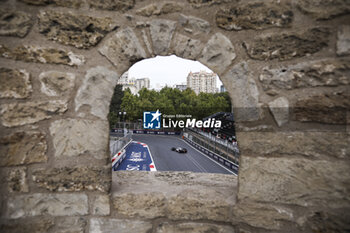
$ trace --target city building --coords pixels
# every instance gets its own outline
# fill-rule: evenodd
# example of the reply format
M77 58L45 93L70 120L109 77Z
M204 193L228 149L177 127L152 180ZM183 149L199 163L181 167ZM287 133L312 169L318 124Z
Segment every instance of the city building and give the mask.
M132 94L136 95L142 88L145 88L149 89L150 87L150 79L148 78L143 78L139 79L131 78L128 77L128 72L125 72L119 79L117 83L117 84L122 85L122 89L123 91L129 88Z
M126 72L118 79L117 84L121 85L128 84L128 71Z
M221 93L226 92L226 90L224 86L222 84L220 87L220 91Z
M150 89L150 79L148 78L142 78L140 79L136 79L135 82L136 89L139 91L140 90L143 88Z
M213 73L214 72L209 73L205 71L201 71L199 72L193 72L195 73L190 72L187 77L187 87L192 89L197 95L201 92L210 93L216 93L217 89L216 84L217 74Z
M183 91L187 89L187 85L183 83L184 84L177 84L176 83L175 88L181 90L179 91Z

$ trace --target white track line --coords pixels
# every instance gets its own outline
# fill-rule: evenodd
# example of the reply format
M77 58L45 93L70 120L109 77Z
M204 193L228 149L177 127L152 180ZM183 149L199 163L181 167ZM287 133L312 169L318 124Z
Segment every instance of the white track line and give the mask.
M184 142L190 146L195 150L211 161L215 162L215 163L225 169L229 172L235 175L236 176L237 176L234 172L230 170L221 164L209 157L202 152L197 149L190 144L186 141L183 139L179 138L175 136L174 138L178 139L179 140ZM172 135L152 135L154 136L169 137L169 136L171 137ZM138 135L142 135L142 134L135 134ZM143 136L144 135L146 134L143 134ZM146 135L148 135L147 133Z
M199 164L195 159L190 156L191 155L186 154L186 157L191 161L195 164L193 165L196 165L201 171L209 173L207 172L209 171L205 171L207 170Z
M146 144L146 147L149 153L152 163L151 165L155 166L154 167L153 169L150 168L151 171L157 171L156 166L153 159L150 148L149 148L148 144L145 143L143 144Z
M186 153L186 156L200 171L204 172L208 172L205 168L200 165L195 159L191 157L187 154ZM173 136L171 135L152 135L155 136L159 136L169 138L169 136ZM149 150L150 153L150 150L148 146L147 144L147 146ZM178 137L177 139L179 139ZM150 154L151 156L151 153ZM152 159L152 156L151 157ZM153 159L152 160L153 162Z
M218 165L225 169L236 176L237 176L234 172L228 169L221 164L209 157L202 152L197 149L187 142L188 141L182 140L183 141L190 146L195 150L201 154L206 158L214 162ZM179 140L181 140L180 138Z

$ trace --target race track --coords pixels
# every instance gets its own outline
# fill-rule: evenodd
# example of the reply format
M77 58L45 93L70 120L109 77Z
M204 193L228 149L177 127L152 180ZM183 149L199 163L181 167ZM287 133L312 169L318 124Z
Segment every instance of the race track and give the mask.
M140 135L134 134L132 137L134 141L138 141L144 143L148 145L156 167L157 171L184 171L199 172L214 173L231 174L233 173L219 165L209 158L189 145L183 140L177 136L149 135ZM185 147L189 152L185 154L181 154L171 150L172 147Z

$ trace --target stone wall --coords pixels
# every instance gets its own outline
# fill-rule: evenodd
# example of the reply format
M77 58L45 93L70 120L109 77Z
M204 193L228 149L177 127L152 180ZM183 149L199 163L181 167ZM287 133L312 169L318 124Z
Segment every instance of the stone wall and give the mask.
M349 118L350 106L349 90L350 76L350 3L343 0L282 0L278 1L202 0L160 1L143 0L0 0L0 190L1 232L160 232L344 232L350 230L350 155ZM143 187L133 178L136 174L116 173L115 190L111 190L112 176L108 153L108 126L107 117L110 99L118 77L137 61L155 56L171 54L202 62L219 75L231 97L237 122L237 136L241 152L240 171L238 179L221 175L178 173L142 173Z

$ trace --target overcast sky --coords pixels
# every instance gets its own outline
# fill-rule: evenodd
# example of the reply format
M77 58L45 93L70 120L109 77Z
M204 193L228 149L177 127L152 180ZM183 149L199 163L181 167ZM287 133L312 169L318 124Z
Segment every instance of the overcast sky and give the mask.
M210 69L199 62L180 58L174 55L169 56L158 56L154 58L146 59L136 63L129 70L129 78L142 78L149 77L150 81L151 88L156 88L156 84L172 86L175 84L179 84L183 83L186 84L186 79L190 71L197 72L203 70L208 72L212 72ZM217 87L220 87L222 84L218 77L217 80Z

